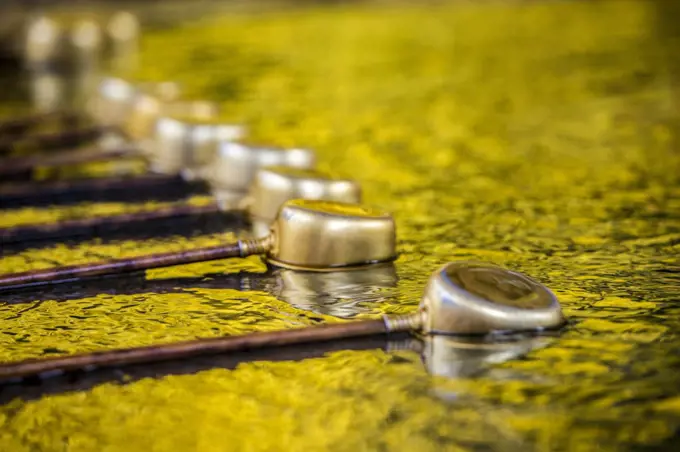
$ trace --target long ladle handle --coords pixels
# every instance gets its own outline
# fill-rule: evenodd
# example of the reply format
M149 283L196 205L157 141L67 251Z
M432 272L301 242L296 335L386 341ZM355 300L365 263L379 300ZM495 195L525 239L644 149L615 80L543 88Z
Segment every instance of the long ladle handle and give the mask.
M17 139L6 139L0 140L0 152L12 152L19 149L44 150L53 150L82 145L101 136L107 132L112 131L114 128L103 126L88 126L90 127L77 128L56 133L50 133L35 135Z
M82 118L74 112L64 111L53 111L55 112L39 113L24 116L11 118L0 121L0 135L11 135L24 134L31 128L50 121L57 121L66 125L75 122Z
M16 183L5 186L0 185L0 208L16 207L38 203L46 203L53 204L60 203L63 199L76 198L83 198L96 200L98 195L119 192L126 192L139 194L139 190L151 190L164 192L187 184L179 175L151 173L138 175L100 177L75 180L61 180L41 182L32 182ZM185 188L188 190L200 188L200 184L196 183Z
M94 148L78 149L52 155L35 155L23 157L15 157L4 160L0 166L0 175L9 175L20 174L28 171L32 171L36 168L41 166L52 167L95 162L136 155L136 149L130 146L123 146L118 148L101 150Z
M33 224L8 228L0 228L0 245L32 240L63 238L86 233L96 235L102 230L151 221L156 221L184 217L196 217L216 213L221 210L218 203L214 202L206 205L198 206L186 203L149 211L138 212L62 221L56 223L38 224Z
M327 341L336 339L360 337L388 333L388 328L384 319L376 319L327 325L272 332L254 333L243 335L204 339L176 343L99 352L44 359L22 361L0 365L0 380L17 379L31 376L52 375L76 370L118 366L142 363L150 363L168 360L188 358L202 355L241 351L296 344Z
M54 283L60 283L93 276L114 275L143 270L197 262L245 256L264 252L266 248L266 241L254 241L239 241L235 243L226 245L174 252L155 254L131 258L110 260L94 263L71 266L64 266L47 269L7 274L0 276L0 289L9 289Z

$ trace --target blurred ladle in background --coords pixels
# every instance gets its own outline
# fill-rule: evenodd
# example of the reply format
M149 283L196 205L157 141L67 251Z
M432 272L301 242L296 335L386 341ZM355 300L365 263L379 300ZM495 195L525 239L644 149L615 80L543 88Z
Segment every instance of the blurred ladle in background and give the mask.
M141 25L138 17L134 14L128 11L118 11L111 15L106 25L106 34L108 38L107 55L110 65L111 70L117 74L130 74L138 67L139 53L139 41Z
M63 239L86 233L89 237L103 237L104 231L117 230L141 226L148 222L156 222L221 213L239 213L248 221L255 222L259 225L266 224L268 230L282 204L290 199L310 199L358 203L362 200L360 186L354 181L336 178L318 171L280 166L260 169L254 177L248 197L241 192L237 203L232 199L225 203L218 200L207 202L190 201L157 209L131 213L72 219L52 223L30 224L0 229L0 244L6 244L49 239ZM314 162L311 153L304 161ZM256 237L261 237L267 234L261 234Z
M81 124L86 126L86 115L82 113L84 99L91 94L101 69L103 49L108 46L114 54L120 47L136 47L124 41L134 41L130 18L120 11L112 16L107 31L93 18L83 17L68 26L44 14L28 17L23 35L15 44L17 52L21 54L30 82L33 107L38 113L0 120L0 151L9 152L20 149L32 148L38 151L61 149L88 142L106 131L99 126L78 128ZM50 125L64 131L27 137L32 131ZM127 51L127 57L131 58L131 51ZM67 86L74 89L69 92ZM127 34L126 39L121 36Z
M0 188L0 206L19 206L41 204L53 204L57 201L73 202L85 199L97 200L99 196L113 197L117 193L122 194L137 190L146 190L146 199L161 195L168 190L192 192L212 192L215 198L227 208L235 208L246 193L258 170L267 166L282 166L309 170L315 166L315 152L302 148L283 149L270 146L252 146L229 141L227 136L233 133L228 125L205 122L186 123L162 117L156 124L161 131L152 142L149 160L156 172L143 176L104 178L61 184L53 184L38 189L32 184L25 184L19 188L15 187ZM167 187L158 194L153 191L153 187Z
M35 86L33 93L34 107L38 110L37 114L14 118L0 122L0 135L17 137L28 133L36 127L51 121L58 121L61 125L73 127L76 123L74 119L83 119L81 113L64 108L71 101L62 96L54 97L55 92L61 90L52 83L55 80L60 81L68 75L83 79L82 74L90 74L93 67L106 66L117 74L129 74L137 67L140 26L137 16L127 11L116 11L104 20L104 26L99 21L86 17L79 19L68 29L58 20L45 14L30 15L25 20L22 31L14 42L15 51L21 58ZM81 88L80 93L86 92Z
M121 79L107 78L100 83L98 93L93 99L83 101L96 125L84 129L40 136L29 136L21 140L0 143L0 149L10 153L14 149L31 149L75 147L57 154L37 154L6 159L0 164L0 175L10 175L34 171L39 167L55 167L103 161L122 158L148 158L153 151L153 138L156 122L161 115L181 115L203 119L209 119L217 116L218 108L215 103L199 100L180 99L178 87L174 84L165 82L134 85ZM79 147L83 141L98 140L94 145L83 148Z

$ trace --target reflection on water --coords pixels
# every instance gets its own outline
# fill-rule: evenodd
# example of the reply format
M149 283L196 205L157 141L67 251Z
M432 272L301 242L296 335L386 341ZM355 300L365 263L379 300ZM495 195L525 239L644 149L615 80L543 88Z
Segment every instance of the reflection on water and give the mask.
M32 101L34 108L37 112L53 112L59 110L62 106L65 100L65 81L64 77L60 77L57 73L49 71L29 71L30 86L30 90Z
M157 276L149 280L142 273L119 277L88 280L70 284L62 284L36 291L31 289L3 294L3 301L9 304L29 302L33 300L46 300L62 302L107 294L135 294L142 295L150 292L165 293L181 292L197 288L203 288L211 290L226 289L266 292L296 308L322 315L349 319L361 314L374 313L376 306L393 301L397 296L397 274L393 264L381 264L352 271L330 272L300 272L276 267L263 274L259 266L255 272L243 272L235 274L205 273L200 272L194 276L163 277ZM138 233L150 236L163 237L154 227ZM158 273L163 274L164 270L159 268ZM211 268L208 262L205 269ZM68 312L68 306L62 307Z
M285 269L277 269L272 273L276 280L276 285L273 294L297 308L342 318L352 318L359 314L372 312L370 306L381 303L387 299L395 297L398 278L394 264L368 266L360 270L323 273L315 272L301 272Z
M391 350L407 349L419 352L425 367L430 374L438 376L453 378L466 378L474 376L487 367L520 357L536 349L548 346L553 340L547 337L533 337L529 335L512 337L498 338L489 337L485 338L445 336L427 336L419 338L410 338L400 342L395 342L390 345Z
M63 74L59 71L46 68L27 71L26 76L28 80L31 103L34 111L41 113L56 112L70 109L81 110L85 107L100 79L101 73L99 67L95 64L85 64L74 73Z
M496 365L511 360L520 358L534 350L549 346L553 340L548 337L544 337L519 334L502 338L495 337L479 338L470 337L438 336L410 337L389 342L387 349L391 351L404 350L410 350L418 353L425 369L430 375L450 379L462 379L479 377ZM457 389L444 385L434 385L431 390L432 395L443 401L455 401L461 395ZM512 376L505 372L500 378L511 380Z

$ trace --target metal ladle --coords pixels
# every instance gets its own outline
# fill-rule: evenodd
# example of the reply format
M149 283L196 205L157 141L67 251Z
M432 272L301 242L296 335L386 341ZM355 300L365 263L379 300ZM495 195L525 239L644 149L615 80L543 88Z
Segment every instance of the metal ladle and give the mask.
M252 146L229 141L239 134L241 127L212 121L181 121L170 118L160 118L156 124L157 133L147 153L147 161L154 172L142 176L101 178L63 183L54 183L39 189L32 183L21 187L8 187L0 190L0 205L23 205L43 202L61 197L70 198L90 198L97 194L112 196L117 192L128 192L132 189L152 189L156 187L164 187L192 192L211 190L214 196L224 208L236 208L245 195L258 170L267 166L282 166L309 170L315 166L316 158L313 151L299 148L285 149L268 146Z
M272 225L271 234L264 238L240 240L232 244L182 251L141 256L127 259L108 260L103 262L0 275L0 288L13 288L71 281L86 277L118 274L196 262L263 254L270 263L277 266L314 271L330 271L354 269L363 265L389 261L396 259L394 219L388 213L355 204L336 202L295 199L284 203Z
M253 179L248 197L242 193L238 202L222 202L217 200L204 204L188 202L148 211L76 219L44 224L32 224L0 229L0 243L4 244L25 242L31 240L65 238L86 233L90 236L99 236L104 231L125 227L137 226L145 222L167 220L230 212L244 215L251 223L256 231L255 237L262 237L268 234L269 228L282 204L290 199L313 199L357 203L361 202L361 190L357 181L335 178L319 171L279 166L260 169Z
M386 315L379 319L355 321L289 330L204 339L161 345L107 351L47 359L21 361L0 366L0 379L12 379L49 374L53 375L75 370L99 368L188 358L203 355L242 351L289 345L403 332L419 335L484 335L495 332L534 331L562 326L565 321L559 302L553 293L543 285L522 274L484 263L462 261L446 264L437 270L430 279L417 312L409 315L395 316ZM367 218L378 219L373 212L367 211ZM292 211L282 217L294 216L301 211ZM331 215L338 207L325 210Z
M55 167L93 162L110 161L112 170L121 174L98 178L88 178L64 181L32 182L3 187L0 191L0 204L13 206L90 200L102 195L111 200L120 198L126 193L138 188L154 196L151 190L157 189L163 198L167 192L193 192L205 190L205 185L184 179L167 164L191 152L177 147L192 145L191 141L171 127L160 128L159 115L169 113L189 118L200 118L207 123L202 127L203 133L200 137L206 142L206 136L222 140L238 138L245 133L242 126L214 124L208 119L216 114L217 106L208 102L180 100L178 87L170 82L132 84L121 79L109 78L100 83L100 94L88 102L90 114L101 128L110 131L98 137L98 143L87 148L68 151L53 155L34 155L12 158L0 163L0 174L19 175L32 172L39 167ZM129 174L131 163L138 167L140 158L147 166L150 172L137 175ZM138 92L150 92L143 95ZM128 139L132 135L135 141Z

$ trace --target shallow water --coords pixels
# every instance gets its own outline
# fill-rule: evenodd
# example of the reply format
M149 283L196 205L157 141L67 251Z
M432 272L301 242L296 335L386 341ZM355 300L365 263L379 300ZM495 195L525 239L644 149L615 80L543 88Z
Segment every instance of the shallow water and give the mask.
M652 2L605 1L601 2L548 2L378 6L352 5L212 17L180 27L148 33L144 40L142 77L181 80L192 95L221 100L225 119L247 122L257 142L316 148L322 168L361 181L367 202L392 211L397 218L400 256L393 269L379 269L355 282L334 276L312 280L266 268L259 258L235 259L149 271L145 276L10 296L0 307L2 361L300 326L414 310L429 274L442 263L462 258L489 261L530 274L557 293L571 323L557 336L482 349L458 342L361 341L333 349L265 356L258 354L139 369L0 388L0 450L141 450L636 450L671 447L680 426L678 267L680 235L680 154L677 150L676 36L667 35ZM233 238L236 229L223 234L182 236L145 240L93 240L7 252L0 260L0 271L15 271L206 244ZM55 219L79 214L76 207L3 212L2 223L35 218ZM99 212L133 207L100 205Z

